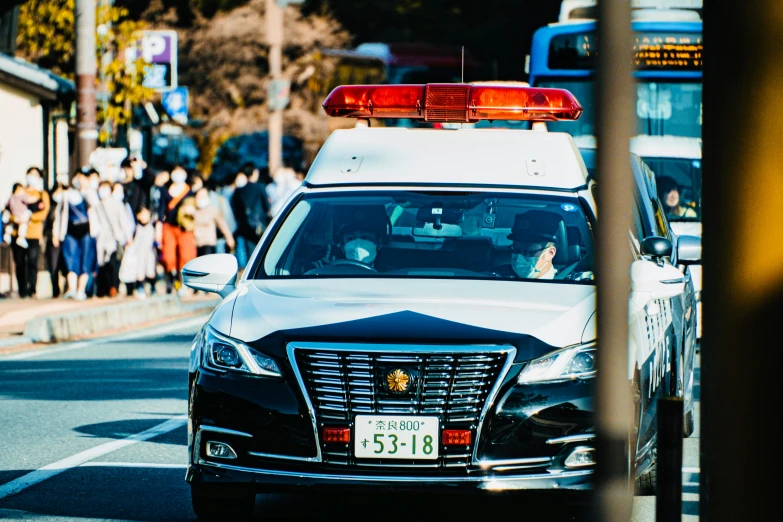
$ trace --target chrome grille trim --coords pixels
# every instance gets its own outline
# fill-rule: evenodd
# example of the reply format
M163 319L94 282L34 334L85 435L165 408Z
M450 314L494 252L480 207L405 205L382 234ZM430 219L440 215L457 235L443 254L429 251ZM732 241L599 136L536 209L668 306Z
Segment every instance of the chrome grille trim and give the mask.
M492 406L516 356L516 348L509 345L453 345L361 344L290 342L286 348L288 357L309 410L317 448L317 462L323 462L325 453L329 455L329 463L346 464L352 460L355 466L392 468L409 466L385 461L381 464L354 461L350 447L346 453L325 452L320 441L318 425L319 419L352 423L354 414L436 414L442 416L445 424L470 423L475 426L475 438L469 453L459 454L441 453L438 464L417 464L411 466L418 468L467 466L478 463L477 454L483 424L487 413ZM409 398L379 396L375 390L375 369L378 364L405 364L419 367L421 382L417 393ZM306 378L318 395L311 397ZM397 350L414 354L388 354ZM301 359L297 359L297 350L301 350Z

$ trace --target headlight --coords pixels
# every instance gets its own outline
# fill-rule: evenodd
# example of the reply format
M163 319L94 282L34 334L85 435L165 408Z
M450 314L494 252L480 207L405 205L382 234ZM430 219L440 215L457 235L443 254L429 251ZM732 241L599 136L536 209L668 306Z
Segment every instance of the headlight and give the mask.
M596 343L576 346L563 349L532 361L519 373L518 384L526 384L548 382L556 382L568 380L593 378L596 373L595 359L596 351Z
M281 377L281 372L273 359L249 347L241 342L218 333L212 327L206 327L204 333L203 356L204 366L212 370L223 371L234 371L264 376Z

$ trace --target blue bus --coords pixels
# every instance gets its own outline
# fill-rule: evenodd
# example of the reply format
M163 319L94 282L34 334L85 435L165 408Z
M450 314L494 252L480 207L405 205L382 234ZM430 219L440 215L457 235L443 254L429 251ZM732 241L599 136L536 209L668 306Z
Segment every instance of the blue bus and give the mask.
M656 20L649 17L633 21L631 25L635 35L634 56L637 82L636 93L637 135L668 135L701 138L702 112L702 20ZM557 122L548 125L550 130L568 132L575 136L591 136L595 134L594 99L596 44L596 20L575 20L567 22L554 23L538 29L534 34L528 66L529 82L532 86L565 88L573 92L584 108L583 116L575 122Z

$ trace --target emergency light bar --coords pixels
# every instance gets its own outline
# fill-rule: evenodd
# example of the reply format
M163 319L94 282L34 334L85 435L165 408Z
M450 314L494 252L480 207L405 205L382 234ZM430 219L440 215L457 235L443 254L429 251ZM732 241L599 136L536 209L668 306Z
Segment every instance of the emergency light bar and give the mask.
M578 119L584 110L572 93L563 89L481 84L435 84L417 85L403 84L399 85L348 85L336 87L328 96L322 105L329 116L360 118L406 118L429 122L470 123L485 120L553 121Z

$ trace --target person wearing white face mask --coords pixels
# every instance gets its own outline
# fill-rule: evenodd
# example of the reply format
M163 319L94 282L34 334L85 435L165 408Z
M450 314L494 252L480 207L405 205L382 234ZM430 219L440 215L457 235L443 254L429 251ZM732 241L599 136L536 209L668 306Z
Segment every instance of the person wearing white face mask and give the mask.
M156 238L162 246L162 260L164 265L167 285L167 293L171 293L175 290L180 290L182 286L180 276L182 269L186 263L195 258L197 254L196 244L193 233L194 223L195 205L192 191L187 182L187 173L183 167L178 166L171 170L171 184L162 190L161 199L161 219L156 228Z
M99 232L96 239L97 271L95 296L100 297L113 297L117 295L119 282L118 273L119 265L118 252L128 244L133 237L123 204L112 196L112 185L107 181L101 181L98 189L99 201L95 206L100 223Z
M552 263L557 252L556 241L558 233L564 233L564 220L558 213L541 210L532 210L515 216L514 225L511 232L507 237L512 240L511 250L512 254L510 266L500 267L499 272L502 276L524 279L536 279L545 280L554 279L558 271Z
M196 206L194 235L197 248L197 255L200 256L216 253L217 235L218 229L222 233L228 248L233 251L235 241L233 235L219 209L212 205L211 198L209 192L206 188L202 188L196 192L195 200Z
M86 291L90 276L94 272L97 260L96 253L96 238L100 230L100 220L96 212L95 206L89 203L84 196L85 188L89 186L88 178L85 173L77 170L71 181L71 186L65 193L55 212L52 242L56 247L60 247L67 272L67 290L63 296L67 299L85 300L87 296Z
M11 246L16 270L16 274L19 292L19 296L23 298L32 297L36 294L36 288L41 242L43 238L44 224L49 212L50 204L49 194L45 191L42 171L34 166L27 170L25 179L27 184L24 189L27 199L28 208L32 213L26 218L27 224L23 237L24 241L19 241L18 231L14 232L14 241ZM10 219L13 223L13 215ZM26 247L22 245L26 242Z
M56 183L50 194L51 205L44 228L45 250L45 261L46 269L50 275L52 290L52 298L58 298L62 294L60 279L60 275L65 273L62 261L60 244L54 245L54 222L57 209L65 197L69 182L69 175L59 174L56 179Z

